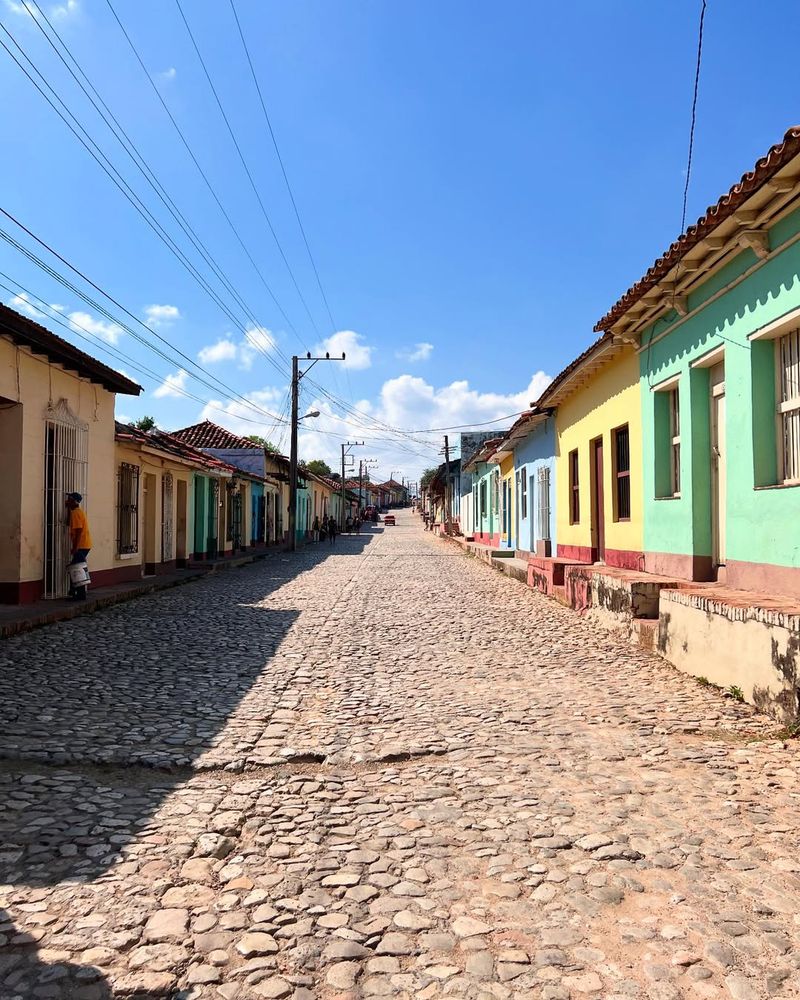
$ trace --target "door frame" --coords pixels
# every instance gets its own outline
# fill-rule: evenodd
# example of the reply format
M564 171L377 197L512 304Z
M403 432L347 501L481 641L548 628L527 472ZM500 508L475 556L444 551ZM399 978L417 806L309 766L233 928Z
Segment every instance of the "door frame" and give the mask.
M726 564L726 443L725 426L726 414L724 361L713 367L710 372L709 398L710 406L710 444L711 508L711 540L712 566L716 569ZM713 380L715 372L723 375L715 384Z
M606 547L605 540L604 454L604 440L602 435L590 441L590 464L591 500L591 541L594 560L598 562L605 562Z

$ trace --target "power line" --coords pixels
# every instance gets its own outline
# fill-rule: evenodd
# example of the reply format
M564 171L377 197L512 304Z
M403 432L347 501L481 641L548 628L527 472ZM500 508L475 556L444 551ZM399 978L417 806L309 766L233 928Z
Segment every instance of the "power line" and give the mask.
M178 348L172 345L154 329L134 314L36 235L5 209L0 206L0 213L9 219L42 247L127 316L166 346L195 369L212 379L216 386L196 375L192 377L217 393L223 391L224 396L233 401L239 400L256 410L263 412L271 418L275 416L252 402L215 376L209 373ZM88 295L18 241L9 233L0 227L0 237L38 267L76 295L110 321L130 334L135 340L156 353L170 364L176 364L175 360L150 342L127 324L111 314L107 308Z
M285 377L278 364L262 347L258 341L223 301L136 193L56 92L6 27L0 23L0 27L4 31L24 58L61 106L74 124L69 121L0 38L0 44L41 95L129 202L170 251L228 318L243 334L253 348L262 354L281 376ZM107 125L154 189L153 183L105 118ZM230 285L232 292L244 309L254 326L262 327L247 306ZM188 236L186 225L181 227ZM180 222L173 210L172 216ZM193 240L196 248L200 250L198 244ZM227 283L223 276L223 284ZM162 202L167 203L162 196Z
M169 108L151 75L147 69L141 56L110 0L105 0L108 6L140 67L168 118L232 232L249 261L289 328L300 343L303 344L302 338L273 291L246 245L196 156L184 133Z
M685 230L688 195L693 157L693 153L696 117L703 44L704 23L707 6L707 0L702 0L699 24L696 66L691 114L691 119L687 163L686 178L683 195L682 215L680 231L681 235Z
M294 212L303 240L333 331L337 330L337 325L334 319L305 230L277 141L250 53L235 5L234 0L229 0L232 11L261 107Z
M175 0L176 5L185 26L193 47L227 128L251 187L273 238L299 297L318 336L321 336L315 321L301 290L278 237L255 182L217 91L184 12L180 0Z

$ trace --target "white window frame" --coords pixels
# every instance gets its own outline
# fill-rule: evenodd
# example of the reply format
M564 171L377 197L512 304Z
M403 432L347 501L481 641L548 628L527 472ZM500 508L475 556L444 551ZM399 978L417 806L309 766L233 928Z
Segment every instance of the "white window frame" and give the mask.
M526 467L523 466L517 473L519 487L520 503L520 515L522 520L527 520L528 516L528 487Z
M778 456L778 472L780 481L785 485L800 485L800 327L775 338L776 404L776 437ZM794 416L795 420L786 420Z
M679 386L676 385L669 390L670 459L670 477L672 496L679 497L681 493L680 458L681 450L680 405Z

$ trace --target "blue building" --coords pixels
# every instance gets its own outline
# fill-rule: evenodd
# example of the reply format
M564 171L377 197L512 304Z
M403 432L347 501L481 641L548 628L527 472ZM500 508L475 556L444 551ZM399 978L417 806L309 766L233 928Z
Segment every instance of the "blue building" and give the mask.
M513 513L515 523L513 533L517 550L541 557L550 557L556 550L555 457L555 415L548 411L527 411L521 415L504 437L501 451L514 450L514 481L515 501Z

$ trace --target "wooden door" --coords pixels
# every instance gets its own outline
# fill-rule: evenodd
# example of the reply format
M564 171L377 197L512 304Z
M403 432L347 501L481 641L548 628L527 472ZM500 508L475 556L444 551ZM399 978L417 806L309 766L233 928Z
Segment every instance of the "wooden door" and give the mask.
M596 551L596 559L602 563L605 559L605 532L604 499L603 441L601 437L592 442L591 450L592 462L592 523L593 545Z

